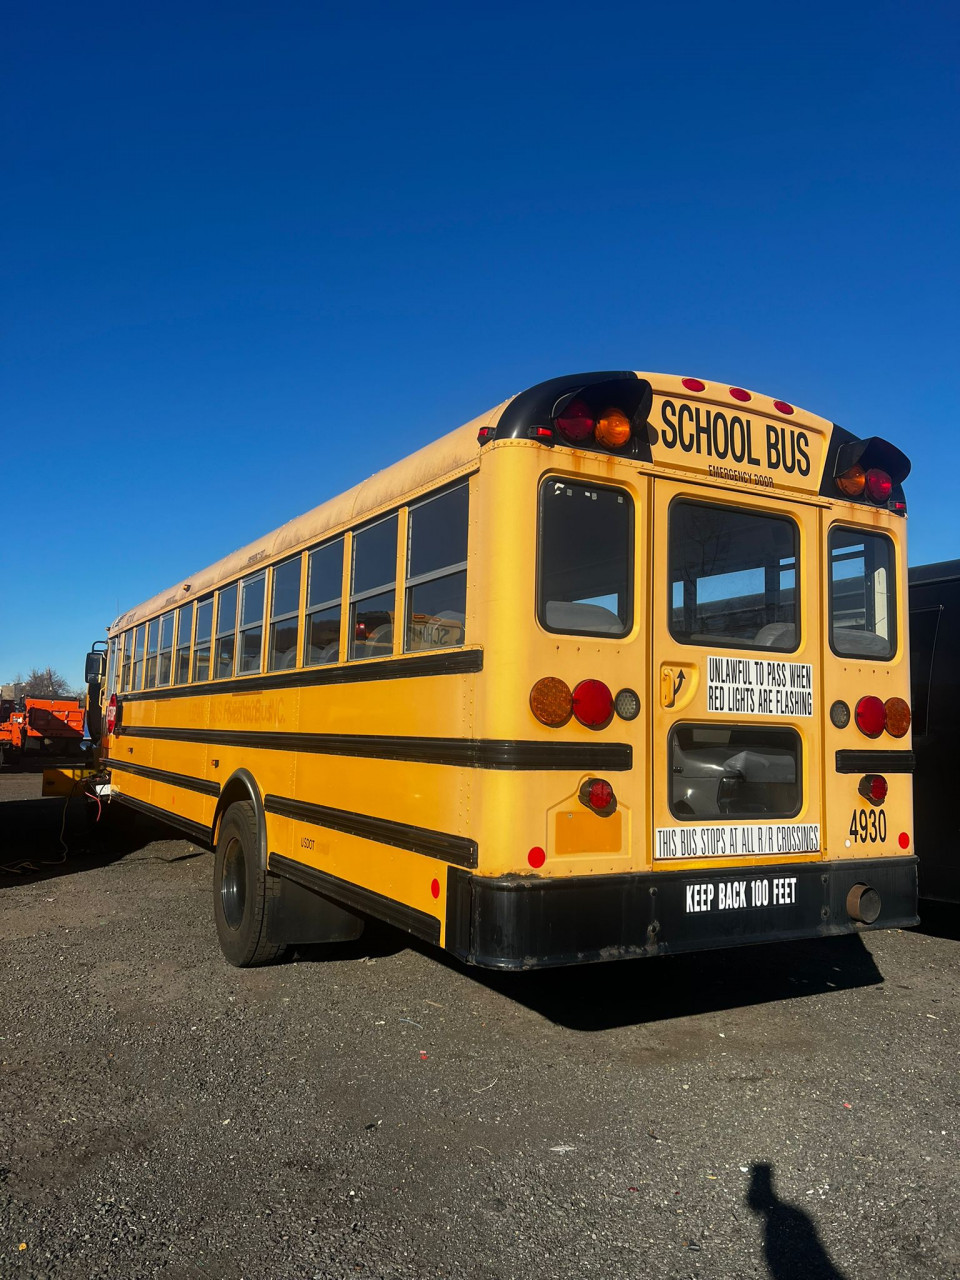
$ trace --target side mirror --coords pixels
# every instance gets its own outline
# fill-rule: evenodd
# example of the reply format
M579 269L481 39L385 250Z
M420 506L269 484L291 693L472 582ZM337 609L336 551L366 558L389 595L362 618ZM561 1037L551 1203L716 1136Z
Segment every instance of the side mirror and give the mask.
M86 655L84 678L86 684L103 681L106 671L106 655L103 651L93 650Z

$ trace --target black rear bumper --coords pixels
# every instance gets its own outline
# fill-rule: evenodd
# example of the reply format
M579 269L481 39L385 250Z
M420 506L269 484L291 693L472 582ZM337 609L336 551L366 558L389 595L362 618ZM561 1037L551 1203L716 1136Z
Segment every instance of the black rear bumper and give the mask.
M446 948L465 962L498 969L527 969L720 948L753 943L838 935L868 928L908 927L917 923L917 858L897 858L825 863L785 864L760 868L661 872L550 879L538 877L484 878L459 869L450 870L447 895ZM847 904L852 887L866 884L880 896L880 913L870 926L851 918Z

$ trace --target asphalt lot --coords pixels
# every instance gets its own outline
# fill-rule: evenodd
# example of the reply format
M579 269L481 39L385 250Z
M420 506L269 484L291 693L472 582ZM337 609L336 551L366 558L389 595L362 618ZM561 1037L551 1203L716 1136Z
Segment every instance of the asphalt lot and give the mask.
M220 956L211 919L211 855L146 824L108 841L75 812L67 814L68 858L58 862L62 800L40 800L38 776L0 777L0 862L22 870L0 873L0 1278L310 1280L315 1277L680 1278L960 1277L957 1179L960 1070L960 912L940 911L919 930L510 977L465 970L398 934L377 928L358 942L268 969L235 971Z

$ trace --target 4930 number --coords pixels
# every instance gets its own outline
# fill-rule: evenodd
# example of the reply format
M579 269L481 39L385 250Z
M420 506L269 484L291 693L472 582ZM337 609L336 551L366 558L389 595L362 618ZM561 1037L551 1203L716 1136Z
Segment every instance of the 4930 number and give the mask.
M854 843L884 843L887 838L887 820L885 811L858 809L853 812L849 829L849 833Z

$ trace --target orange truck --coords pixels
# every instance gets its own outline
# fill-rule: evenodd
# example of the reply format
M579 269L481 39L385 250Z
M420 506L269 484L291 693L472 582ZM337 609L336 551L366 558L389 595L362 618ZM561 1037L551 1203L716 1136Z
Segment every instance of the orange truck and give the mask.
M79 700L73 699L45 699L26 697L15 701L7 699L0 701L0 765L16 765L38 756L46 760L52 757L80 758L83 748L85 710Z

